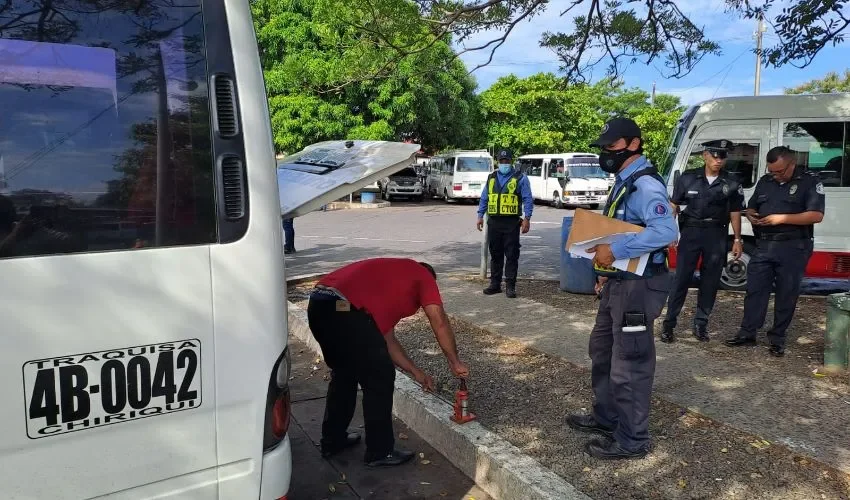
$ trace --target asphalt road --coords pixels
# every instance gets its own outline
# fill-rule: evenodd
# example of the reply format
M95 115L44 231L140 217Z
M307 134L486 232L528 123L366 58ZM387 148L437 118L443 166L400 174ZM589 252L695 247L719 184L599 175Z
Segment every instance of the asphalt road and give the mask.
M288 277L319 272L329 272L345 264L366 258L382 256L407 257L430 262L440 273L475 273L480 268L482 235L475 227L477 206L469 202L448 204L441 200L430 200L420 203L395 200L390 208L367 210L342 210L326 212L314 212L295 220L297 254L286 256L287 272ZM531 231L521 237L520 278L559 279L561 227L563 219L575 211L537 205L533 214ZM821 295L848 291L850 284L845 280L804 280L802 294Z
M382 256L409 257L429 262L440 272L475 272L480 266L482 233L476 230L477 206L470 202L448 204L439 200L430 200L422 203L400 201L385 209L314 212L295 220L297 254L286 257L288 276L330 271L343 264L366 258ZM557 280L559 274L561 220L573 211L537 205L533 214L531 231L521 238L520 276Z

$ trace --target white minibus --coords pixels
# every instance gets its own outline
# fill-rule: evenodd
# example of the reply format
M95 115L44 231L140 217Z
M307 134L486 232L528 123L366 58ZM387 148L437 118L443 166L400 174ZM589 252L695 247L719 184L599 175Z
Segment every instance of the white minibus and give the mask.
M667 180L670 194L678 176L686 169L703 167L701 159L702 143L717 139L727 139L734 143L726 168L743 184L747 201L752 194L755 184L766 172L765 154L774 146L784 145L797 152L797 164L820 176L826 194L826 213L822 223L814 226L814 253L807 266L806 276L820 278L850 278L850 226L842 222L850 209L850 100L850 93L817 95L788 95L713 99L691 107L684 113L673 133L666 161L660 170ZM745 254L738 262L729 257L722 278L723 287L733 289L746 288L747 264L754 247L751 225L744 219Z
M528 176L535 201L547 202L558 208L583 205L596 209L606 201L609 188L608 176L599 166L598 156L591 153L565 153L561 154L531 154L518 157L517 167Z

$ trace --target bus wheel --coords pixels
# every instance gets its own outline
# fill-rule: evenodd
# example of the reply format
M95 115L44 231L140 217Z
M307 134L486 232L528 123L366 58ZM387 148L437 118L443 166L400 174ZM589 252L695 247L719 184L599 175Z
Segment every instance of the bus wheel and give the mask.
M558 192L554 192L553 195L553 202L552 204L554 208L560 209L564 208L564 204Z
M747 280L747 269L755 249L754 245L748 241L744 241L744 251L739 260L734 260L731 251L731 240L727 257L727 262L722 272L721 279L721 288L725 290L733 290L742 291L746 290Z

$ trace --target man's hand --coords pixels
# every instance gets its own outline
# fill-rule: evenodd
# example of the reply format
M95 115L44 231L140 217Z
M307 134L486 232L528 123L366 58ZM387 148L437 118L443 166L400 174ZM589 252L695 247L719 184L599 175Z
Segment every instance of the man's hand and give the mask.
M435 388L434 381L432 377L421 370L417 368L413 370L412 375L416 381L416 382L420 384L425 392L433 392Z
M450 368L452 372L456 377L461 378L467 378L469 374L469 369L466 364L459 360L453 362L449 361Z
M609 244L599 244L601 245L596 245L587 250L587 253L595 253L593 261L594 263L604 267L610 267L614 262L616 260L612 252Z
M608 278L606 277L599 277L594 287L594 291L598 296L600 294L602 289L607 282Z
M773 226L787 223L787 214L773 214L761 218L757 220L756 224L762 226Z
M733 242L732 251L733 256L734 260L739 260L741 256L743 253L743 245L741 241L737 240Z
M528 233L530 229L530 220L526 219L523 219L521 223L521 233L524 234Z
M477 229L482 232L484 224L484 219L479 217L477 221Z
M744 213L749 222L754 225L759 225L760 223L760 216L755 210L749 209L744 212Z

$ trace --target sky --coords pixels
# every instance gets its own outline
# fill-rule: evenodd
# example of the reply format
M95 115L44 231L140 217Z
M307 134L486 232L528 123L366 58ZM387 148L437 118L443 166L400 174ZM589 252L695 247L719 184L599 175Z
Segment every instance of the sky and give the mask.
M650 92L654 81L657 92L678 95L684 104L693 104L715 97L753 95L756 58L754 53L756 20L740 19L736 14L724 12L725 0L683 0L677 3L697 26L701 26L708 37L720 45L722 54L715 56L706 56L687 77L666 80L662 74L663 62L653 62L652 67L641 63L632 64L622 76L627 87L640 87ZM490 64L473 72L481 92L492 85L498 78L512 73L522 77L541 72L559 73L560 63L554 53L539 46L540 35L546 31L568 31L572 29L574 15L585 10L583 5L564 17L558 16L573 0L550 0L545 13L517 26L496 53ZM843 45L824 48L807 68L799 69L789 65L780 68L762 67L761 95L782 94L784 88L796 86L812 79L819 78L831 71L842 72L849 67L850 40ZM470 69L486 61L490 54L488 50L463 54L462 58ZM466 46L474 46L498 37L501 33L480 33L468 42ZM764 47L774 46L779 40L768 24L764 39ZM604 76L606 61L595 69L592 80L596 81Z

